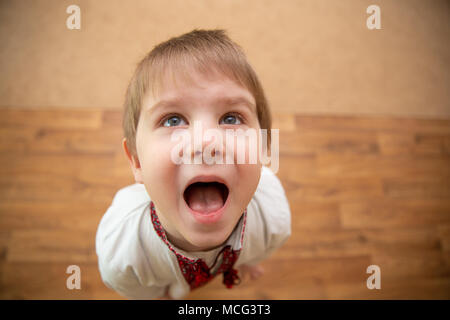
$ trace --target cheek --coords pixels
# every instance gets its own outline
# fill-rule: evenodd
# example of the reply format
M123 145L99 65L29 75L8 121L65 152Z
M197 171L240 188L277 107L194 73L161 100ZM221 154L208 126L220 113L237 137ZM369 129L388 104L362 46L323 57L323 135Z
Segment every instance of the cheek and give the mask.
M242 179L247 180L243 183L245 183L249 186L255 186L258 184L260 177L262 165L260 164L243 164L245 165L240 165L240 170L242 177Z
M238 183L239 193L238 191L237 195L244 204L248 204L253 196L257 188L260 179L261 169L262 166L259 164L243 164L238 166L239 185Z
M172 190L175 185L176 165L172 162L170 154L171 152L171 146L170 142L163 138L158 138L154 139L149 139L146 144L142 149L141 158L142 158L141 165L144 182L152 196L158 194L172 194L174 193L169 191Z
M227 154L227 158L233 159L235 163L239 165L244 164L256 164L261 163L260 158L261 153L260 146L260 136L259 128L248 128L245 134L237 134L237 136L227 135L224 136L225 145L225 149Z

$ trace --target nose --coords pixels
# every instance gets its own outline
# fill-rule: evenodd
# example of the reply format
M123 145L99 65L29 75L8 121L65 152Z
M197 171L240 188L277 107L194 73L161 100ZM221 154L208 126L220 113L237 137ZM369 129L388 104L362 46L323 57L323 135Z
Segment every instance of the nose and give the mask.
M192 152L191 156L195 163L202 163L213 164L217 158L222 156L223 151L224 147L223 145L224 141L223 133L218 124L211 121L194 121L194 124L191 129L192 144L191 148Z

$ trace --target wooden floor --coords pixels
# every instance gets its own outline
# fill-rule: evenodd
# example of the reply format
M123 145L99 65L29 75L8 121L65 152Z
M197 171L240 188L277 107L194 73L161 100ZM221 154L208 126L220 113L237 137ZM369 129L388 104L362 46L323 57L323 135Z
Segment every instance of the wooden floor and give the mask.
M217 278L210 284L191 293L188 298L195 299L413 299L450 299L450 120L428 120L381 117L342 117L276 114L273 128L280 128L280 168L278 175L285 187L292 211L292 238L264 264L266 275L255 282L244 281L237 289L227 290ZM121 149L121 112L116 110L92 109L12 109L2 108L0 115L0 299L121 299L118 295L104 286L99 275L95 250L95 233L100 220L118 189L133 182L130 170ZM81 290L67 290L66 285L66 267L77 264L81 269ZM381 290L368 290L366 267L375 264L381 268Z

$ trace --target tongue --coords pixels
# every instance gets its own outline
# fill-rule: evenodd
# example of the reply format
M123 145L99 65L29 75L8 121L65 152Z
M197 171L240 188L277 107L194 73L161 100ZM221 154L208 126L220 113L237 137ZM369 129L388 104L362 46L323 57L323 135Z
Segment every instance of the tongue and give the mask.
M219 210L224 204L223 199L221 193L219 189L216 185L212 184L195 184L189 188L186 197L187 202L190 208L196 212L205 213L205 214Z

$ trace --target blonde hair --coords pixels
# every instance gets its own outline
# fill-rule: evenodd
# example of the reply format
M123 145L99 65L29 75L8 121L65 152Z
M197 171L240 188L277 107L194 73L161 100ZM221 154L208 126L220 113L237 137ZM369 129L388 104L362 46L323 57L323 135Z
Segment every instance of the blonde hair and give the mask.
M209 75L217 72L226 76L248 90L255 98L257 115L261 129L267 129L267 141L269 147L271 140L271 115L264 91L253 69L248 62L242 49L227 36L224 30L196 30L190 32L163 42L156 46L139 62L126 91L123 120L124 135L127 140L127 147L132 155L136 156L136 132L140 116L142 102L147 90L151 90L154 95L162 81L163 76L171 76L173 81L176 82L176 75L189 80L189 73L193 70Z

